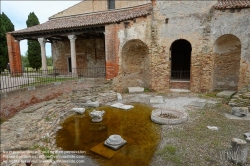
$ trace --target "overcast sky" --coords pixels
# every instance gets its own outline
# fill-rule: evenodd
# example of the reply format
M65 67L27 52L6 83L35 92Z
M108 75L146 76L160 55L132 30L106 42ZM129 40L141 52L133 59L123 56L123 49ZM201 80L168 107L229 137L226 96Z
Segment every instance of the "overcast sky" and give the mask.
M4 12L15 26L15 30L18 30L23 29L27 27L26 22L28 18L28 16L30 12L34 12L38 18L40 23L40 24L45 22L48 21L48 18L53 15L63 10L67 9L67 8L76 4L80 2L82 0L61 1L46 1L42 0L38 1L18 1L2 0L0 1L1 5L1 13ZM20 43L21 54L24 56L27 50L27 40L21 40ZM46 54L51 57L51 46L48 42L46 45Z

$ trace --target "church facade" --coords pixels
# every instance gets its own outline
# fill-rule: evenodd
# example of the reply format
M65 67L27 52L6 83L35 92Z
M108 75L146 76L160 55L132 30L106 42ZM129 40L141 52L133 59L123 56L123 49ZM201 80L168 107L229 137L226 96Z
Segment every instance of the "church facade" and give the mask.
M48 21L42 24L13 32L7 34L10 61L12 71L21 70L20 51L18 41L25 39L37 40L41 43L42 57L42 69L46 69L45 42L51 42L54 68L65 69L76 76L81 74L82 69L89 68L103 69L106 79L112 79L114 87L117 91L123 91L128 87L139 86L167 93L171 89L187 89L193 92L204 92L218 90L240 90L250 84L250 0L243 0L239 1L229 0L207 1L159 1L155 0L121 1L110 0L104 1L86 0L50 17Z

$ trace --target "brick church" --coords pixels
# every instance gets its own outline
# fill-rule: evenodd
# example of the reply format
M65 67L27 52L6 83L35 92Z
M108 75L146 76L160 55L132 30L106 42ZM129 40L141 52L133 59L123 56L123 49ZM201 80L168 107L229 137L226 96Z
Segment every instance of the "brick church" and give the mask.
M8 48L11 67L11 71L21 71L22 67L20 53L19 41L25 39L38 40L41 46L42 60L42 69L47 69L45 43L50 41L52 49L53 67L59 69L64 69L76 76L81 74L81 69L88 68L103 68L106 79L112 79L114 87L117 91L122 91L128 87L135 86L146 87L157 91L166 92L172 89L185 89L195 92L202 92L218 90L239 90L250 84L250 0L229 0L207 1L168 1L146 0L129 1L107 0L100 1L94 0L85 0L50 17L47 22L28 28L7 33Z

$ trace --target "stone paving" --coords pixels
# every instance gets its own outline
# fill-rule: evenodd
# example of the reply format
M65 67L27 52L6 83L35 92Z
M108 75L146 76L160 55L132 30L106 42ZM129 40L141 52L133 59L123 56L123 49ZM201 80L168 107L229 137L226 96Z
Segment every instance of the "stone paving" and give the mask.
M250 88L249 87L242 90L241 91L236 93L229 102L228 105L230 105L232 107L248 107L250 110Z
M194 97L166 97L151 93L139 93L133 94L127 93L119 95L119 101L117 99L117 93L110 89L108 84L103 86L96 86L91 88L80 90L75 90L70 94L62 96L50 101L40 103L25 109L19 112L12 118L5 122L1 126L1 150L6 151L21 151L30 150L35 147L40 146L38 147L49 148L51 151L62 150L55 146L55 140L56 132L61 129L60 124L67 117L76 113L72 109L76 107L82 107L82 103L97 102L101 105L109 105L117 103L123 103L123 104L135 102L150 104L156 108L166 108L175 109L181 111L185 111L192 102L197 102L215 104L218 102ZM3 164L14 165L21 165L19 164L14 164L12 160L6 160L6 155ZM32 152L28 155L42 155L42 153L38 152L34 154ZM47 163L43 163L45 166L52 162L51 158ZM43 162L41 158L39 162ZM152 98L157 100L152 100Z

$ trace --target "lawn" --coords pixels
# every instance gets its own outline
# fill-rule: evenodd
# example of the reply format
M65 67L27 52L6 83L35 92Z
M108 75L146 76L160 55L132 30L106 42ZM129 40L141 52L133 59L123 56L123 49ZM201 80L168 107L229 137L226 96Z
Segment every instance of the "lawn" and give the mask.
M250 122L245 120L230 120L225 117L223 113L230 113L231 109L232 108L225 104L218 104L215 106L207 107L203 109L190 109L187 111L189 114L189 118L188 122L180 125L172 126L163 126L163 139L166 143L161 145L161 148L158 149L156 153L158 157L162 158L164 160L164 164L173 166L176 165L233 165L225 159L225 154L230 146L232 138L237 138L244 139L243 133L249 132ZM210 130L206 126L216 126L220 129L218 131ZM250 161L250 154L248 154L248 165ZM249 143L248 146L250 147Z

